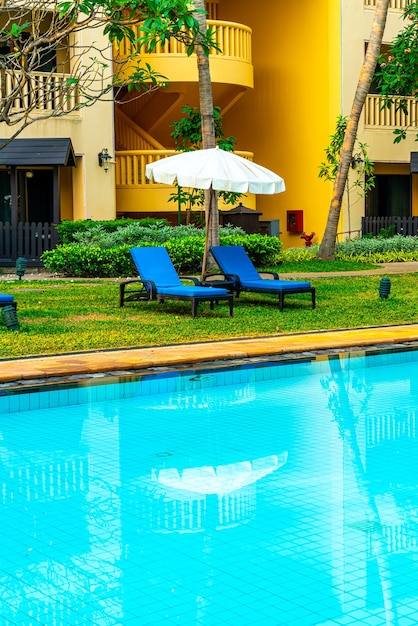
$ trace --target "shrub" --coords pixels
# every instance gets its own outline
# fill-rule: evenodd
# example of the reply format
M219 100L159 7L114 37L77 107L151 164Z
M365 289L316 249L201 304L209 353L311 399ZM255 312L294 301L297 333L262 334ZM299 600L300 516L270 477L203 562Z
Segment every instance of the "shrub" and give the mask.
M204 236L193 236L180 239L171 239L164 244L177 271L182 274L189 273L196 273L200 272L201 268L204 250Z
M282 244L280 240L276 237L258 234L242 235L224 235L220 232L220 241L221 245L242 245L253 262L258 267L265 267L277 264L279 261Z
M354 256L363 257L365 256L370 257L374 254L391 253L400 252L404 253L409 252L418 252L418 236L409 236L395 235L391 237L376 237L372 238L366 237L347 240L338 244L336 250L338 255L343 255L351 258Z
M113 230L104 227L102 223L98 222L94 223L89 229L77 231L73 233L73 243L78 243L82 245L97 246L107 248L123 245L138 246L145 242L149 242L158 245L162 245L171 240L196 236L204 236L206 230L198 228L194 225L170 226L164 223L160 222L148 225L143 225L139 219L126 225L120 226ZM235 233L245 235L244 231L235 227L221 227L220 232L227 234Z
M68 276L83 277L109 277L130 276L135 274L129 252L129 246L122 246L111 249L107 249L96 247L83 246L76 244L64 244L56 247L56 249L44 252L41 257L45 267L52 272Z
M138 220L136 219L126 218L128 219L122 219L102 221L84 220L75 221L67 220L55 225L57 231L59 236L59 242L64 244L77 242L76 235L90 231L94 231L99 227L101 232L113 232L120 228L124 228L132 224L139 225L143 227L148 227L153 226L157 227L167 226L168 222L164 219L144 218Z
M78 243L58 245L54 250L43 252L42 258L45 268L55 273L79 277L123 277L135 275L136 271L132 265L129 249L132 245L124 244L110 248L93 245L82 245ZM277 262L277 256L281 247L281 243L277 238L264 235L243 235L229 234L231 229L221 229L221 245L241 245L245 248L253 262L259 266L268 266ZM173 238L163 244L167 249L176 269L180 273L199 273L201 266L204 249L204 237L200 235L178 238ZM158 243L142 241L140 245L162 245Z
M307 248L306 246L299 248L291 248L280 251L279 258L280 262L296 262L309 261L315 259L319 248L319 244L315 244Z

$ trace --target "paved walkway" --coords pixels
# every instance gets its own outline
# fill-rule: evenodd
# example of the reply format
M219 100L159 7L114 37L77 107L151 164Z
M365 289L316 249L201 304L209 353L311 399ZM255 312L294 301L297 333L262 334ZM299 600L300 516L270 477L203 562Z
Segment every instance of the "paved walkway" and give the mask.
M385 275L405 274L418 272L418 262L396 262L388 264L383 264L377 268L366 270L358 270L339 272L321 272L305 274L301 273L280 273L280 278L313 278L326 277L349 276Z
M391 345L403 343L418 342L418 324L297 334L268 337L168 346L61 355L0 361L0 383L33 382L45 379L52 381L58 377L68 377L72 375L89 374L91 375L104 372L128 373L129 371L189 364L194 365L209 362L260 357L352 347L362 347L378 345Z
M66 378L76 375L91 375L108 372L124 372L189 364L196 365L207 362L264 357L287 354L356 347L360 349L368 346L400 344L418 342L418 324L295 334L247 339L247 338L213 342L184 344L180 345L92 352L6 360L0 360L0 385L28 384L46 380L52 382L58 378ZM360 275L412 273L418 271L418 263L394 263L377 269L354 272L308 274L310 278L348 275ZM281 274L282 277L301 277L301 274ZM38 274L36 278L51 278L50 275Z
M365 270L358 270L338 272L322 272L300 273L280 273L280 278L312 278L346 276L388 275L413 273L418 272L418 262L393 262L395 263L383 264L376 268ZM25 275L24 280L69 280L69 277L58 276L47 272L43 270L29 269ZM7 273L1 274L0 279L5 281L10 280L16 280L16 274L9 268L6 269ZM73 278L70 280L90 281L94 281L94 278ZM113 278L108 280L116 281Z

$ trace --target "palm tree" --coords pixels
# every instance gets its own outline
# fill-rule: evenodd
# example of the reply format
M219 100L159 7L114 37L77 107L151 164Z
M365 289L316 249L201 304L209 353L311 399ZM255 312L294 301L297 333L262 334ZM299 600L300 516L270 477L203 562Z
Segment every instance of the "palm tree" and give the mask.
M345 133L336 177L334 183L333 190L325 232L317 256L322 259L334 259L339 220L343 196L345 189L355 143L356 139L359 120L372 81L379 56L389 7L390 0L377 0L376 7L369 42L362 67Z
M203 149L215 148L216 144L214 116L213 112L214 108L209 58L207 48L206 51L202 45L197 44L195 48L197 59L199 86L199 94L201 118L202 142ZM204 278L210 264L210 249L212 246L219 245L219 217L217 193L211 188L205 192L205 216L206 232L204 253L202 265L202 279ZM199 29L202 34L207 32L206 16L204 0L195 0L194 5L198 11L194 15L199 24Z

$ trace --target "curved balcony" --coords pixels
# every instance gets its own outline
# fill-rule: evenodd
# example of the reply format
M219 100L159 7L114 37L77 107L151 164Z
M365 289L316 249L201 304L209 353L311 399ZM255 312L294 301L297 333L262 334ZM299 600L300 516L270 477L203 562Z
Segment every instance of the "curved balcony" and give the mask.
M134 150L116 151L115 167L116 199L119 214L126 216L134 215L144 209L149 214L154 214L176 211L174 203L168 203L170 195L175 191L176 187L152 182L145 177L145 168L148 163L179 153L173 150ZM253 161L253 152L238 151L236 154ZM251 205L246 201L247 206Z
M212 82L232 84L253 88L253 73L251 44L252 32L250 28L239 23L214 20L208 20L207 25L215 30L215 40L221 51L213 50L210 55L211 71ZM141 53L139 57L150 64L155 71L167 77L170 82L198 82L198 73L196 59L192 57L188 57L186 47L176 40L171 39L164 44L158 44L152 53ZM132 49L129 41L125 38L115 51L115 56L119 63L132 54ZM123 69L123 73L129 73L129 59ZM136 36L140 38L142 34L138 26Z
M116 166L115 171L117 188L152 188L161 189L162 185L158 183L154 183L145 177L145 169L147 164L179 153L174 150L161 150L155 149L153 150L128 150L116 152ZM237 151L236 154L251 161L254 153L245 151Z

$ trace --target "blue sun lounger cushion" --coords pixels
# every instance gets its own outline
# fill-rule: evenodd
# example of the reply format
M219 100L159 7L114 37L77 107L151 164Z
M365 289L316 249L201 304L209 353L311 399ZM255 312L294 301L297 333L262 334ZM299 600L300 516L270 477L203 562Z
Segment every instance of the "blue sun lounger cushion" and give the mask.
M4 294L0 294L0 307L11 306L15 307L16 309L16 301L15 303L14 298L12 295Z
M215 302L224 300L228 302L230 315L233 316L233 296L225 289L207 287L201 286L200 282L196 277L184 276L179 276L176 271L165 247L142 247L129 250L140 278L120 283L120 307L126 302L137 300L190 300L192 304L192 318L196 317L198 304L205 301L209 301L212 310ZM126 287L133 283L140 283L140 290L126 291ZM182 279L194 282L192 286L182 284Z
M257 292L262 293L277 294L279 298L279 308L282 312L284 305L284 295L299 293L310 293L312 301L312 308L315 308L316 303L315 298L315 289L309 282L305 282L289 280L280 280L276 273L271 273L274 279L264 279L259 274L245 250L242 246L215 246L210 249L221 271L226 278L234 282L234 291L238 297L241 292Z

